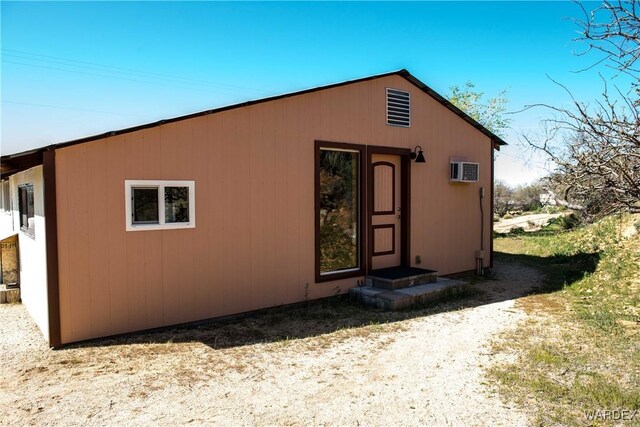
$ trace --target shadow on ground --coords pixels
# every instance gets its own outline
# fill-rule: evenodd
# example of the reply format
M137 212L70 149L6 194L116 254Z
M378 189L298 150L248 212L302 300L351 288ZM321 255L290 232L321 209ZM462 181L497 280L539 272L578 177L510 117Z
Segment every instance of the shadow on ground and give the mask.
M262 343L300 339L332 333L336 331L390 323L519 298L532 294L553 292L595 270L600 254L579 254L569 257L553 257L547 258L532 256L495 253L495 267L485 279L470 275L455 277L471 283L462 293L447 296L439 302L400 311L389 312L356 304L345 295L330 298L302 305L274 308L225 320L213 320L94 340L68 345L65 349L137 344L199 342L216 349L220 349Z
M517 264L536 269L542 273L543 279L540 284L534 287L532 293L548 293L560 290L566 286L570 286L578 280L582 279L586 275L594 272L598 265L601 256L600 252L589 253L581 252L571 256L563 255L555 255L548 257L544 257L520 254L514 254L499 252L494 252L496 263L508 265L511 264Z

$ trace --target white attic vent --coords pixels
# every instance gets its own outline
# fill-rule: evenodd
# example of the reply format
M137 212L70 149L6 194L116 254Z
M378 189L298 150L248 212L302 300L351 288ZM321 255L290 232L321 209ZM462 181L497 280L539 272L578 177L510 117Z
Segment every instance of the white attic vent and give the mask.
M477 182L479 174L479 163L463 162L451 162L451 171L450 180L453 182Z
M410 127L410 92L397 89L386 88L387 123L387 125L406 127Z

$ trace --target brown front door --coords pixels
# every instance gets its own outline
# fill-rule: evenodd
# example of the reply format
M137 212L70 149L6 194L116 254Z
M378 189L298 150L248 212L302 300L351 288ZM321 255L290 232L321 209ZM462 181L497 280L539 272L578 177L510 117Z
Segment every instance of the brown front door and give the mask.
M374 270L387 267L400 266L402 262L402 250L401 243L402 211L401 170L402 166L401 157L397 155L381 154L371 154L371 177L370 184L373 188L371 192L372 196L371 205L370 236L372 243L370 247L371 254L371 269Z

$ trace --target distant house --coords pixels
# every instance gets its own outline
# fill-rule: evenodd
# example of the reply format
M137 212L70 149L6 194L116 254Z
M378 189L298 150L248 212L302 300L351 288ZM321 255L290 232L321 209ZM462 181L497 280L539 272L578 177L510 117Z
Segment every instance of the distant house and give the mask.
M193 114L1 157L1 176L6 195L1 201L0 239L18 233L19 280L23 301L52 347L72 342L252 311L346 292L372 270L397 265L426 267L445 275L491 265L493 150L506 143L410 74L403 70Z

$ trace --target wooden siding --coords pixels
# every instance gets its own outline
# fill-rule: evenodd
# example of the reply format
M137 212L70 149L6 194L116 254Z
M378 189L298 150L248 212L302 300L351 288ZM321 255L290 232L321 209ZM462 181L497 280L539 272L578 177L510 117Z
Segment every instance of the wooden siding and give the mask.
M400 76L391 76L235 109L59 149L56 160L61 327L62 343L220 316L333 295L355 285L357 278L315 284L314 277L314 140L321 140L403 148L423 147L427 164L411 164L411 262L420 254L423 268L435 269L444 274L475 269L475 252L480 246L479 187L490 190L491 143L489 138ZM196 229L125 232L124 179L155 180L195 180L196 192ZM411 91L411 128L401 128L386 125L385 87ZM463 156L480 163L480 183L449 184L449 156ZM490 199L485 197L485 250L490 239Z
M0 261L2 284L9 285L14 285L19 284L19 273L18 250L18 235L15 234L1 240L0 241Z

